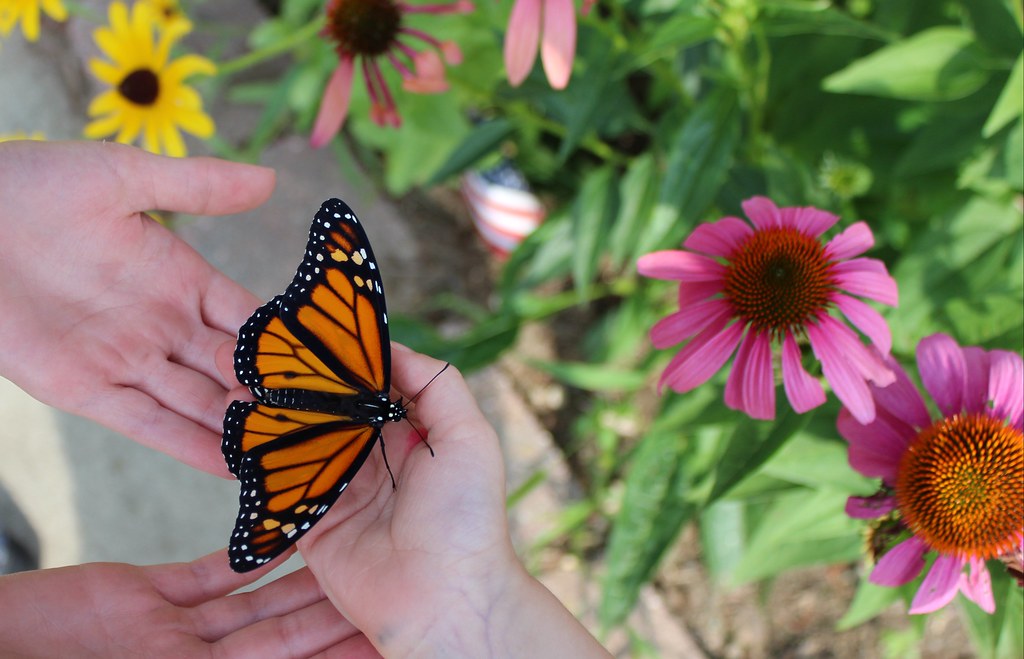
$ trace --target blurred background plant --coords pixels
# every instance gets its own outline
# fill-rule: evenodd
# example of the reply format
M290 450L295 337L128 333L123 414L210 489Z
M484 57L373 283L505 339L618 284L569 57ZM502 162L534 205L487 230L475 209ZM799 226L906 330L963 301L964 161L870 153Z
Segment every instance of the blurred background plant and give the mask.
M346 168L356 163L393 197L418 189L457 190L468 175L513 170L516 188L533 191L547 218L495 265L494 288L485 305L439 292L433 306L461 318L460 332L444 334L425 318L395 318L393 338L472 372L507 355L560 393L544 412L581 488L581 498L566 508L557 532L544 539L600 566L602 624L620 625L686 527L713 579L723 587L783 578L789 570L810 565L850 565L866 574L865 524L844 515L847 496L872 494L879 484L853 471L835 424L840 405L831 394L824 405L800 416L783 405L774 421L754 421L723 404L727 368L690 393L658 393L655 381L672 355L650 348L649 328L678 305L674 285L638 278L635 263L642 254L675 247L702 222L742 214L741 201L763 194L780 206L815 206L841 216L835 233L864 218L875 235L871 256L884 262L899 285L899 307L880 309L893 333L892 357L910 368L919 340L940 331L961 344L1021 353L1024 342L1024 18L1017 0L833 0L629 0L574 3L569 0L480 0L475 6L370 0L261 0L269 17L248 36L248 51L235 58L218 57L216 42L203 55L216 62L216 74L195 81L202 94L261 108L256 128L240 142L209 137L206 147L224 157L252 161L284 134L309 135L347 57L348 95L337 136L324 141ZM978 656L1020 656L1024 651L1022 588L993 560L994 616L956 599ZM909 602L922 579L896 589L872 585L865 576L838 628L861 625L901 598ZM37 1L0 0L0 32L9 33L18 17L39 10ZM516 338L539 327L552 336L553 352L533 355ZM199 3L167 1L159 4L167 19ZM100 25L104 18L67 0L68 12ZM899 647L912 647L924 624L913 626ZM351 45L336 41L344 18ZM353 66L356 56L389 65ZM231 26L195 26L209 35ZM395 23L357 18L396 15ZM57 18L56 0L41 4Z

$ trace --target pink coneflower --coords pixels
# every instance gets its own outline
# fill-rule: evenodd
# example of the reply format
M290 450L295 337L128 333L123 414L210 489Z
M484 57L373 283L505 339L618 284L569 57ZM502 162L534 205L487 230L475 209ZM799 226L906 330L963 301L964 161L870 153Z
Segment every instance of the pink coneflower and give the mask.
M775 418L775 381L773 355L780 348L784 390L795 411L804 412L825 402L821 384L804 369L799 338L807 340L835 394L861 422L874 419L875 407L866 380L883 387L895 378L877 352L865 346L854 331L830 313L835 308L871 340L883 356L891 350L891 334L880 314L850 293L891 305L897 304L897 286L880 260L855 258L873 245L873 234L864 222L855 223L824 245L820 236L837 222L839 217L812 207L779 208L767 198L756 197L742 203L750 224L734 216L698 226L683 244L689 251L669 250L641 256L637 269L644 276L679 281L679 311L659 321L650 332L653 344L660 349L689 340L663 372L660 382L681 393L705 383L739 347L725 390L725 404L758 419Z
M331 0L327 8L327 24L324 35L333 40L340 60L326 87L311 137L312 146L321 147L337 134L347 114L357 58L360 63L371 101L371 117L377 125L398 127L402 121L380 66L380 59L386 58L403 77L403 89L417 93L439 93L448 89L441 57L449 64L461 63L461 53L456 44L437 40L423 31L403 26L404 15L414 13L465 13L474 9L470 0L443 1L434 4L414 5L394 0ZM413 39L427 44L427 49L417 50L408 44Z
M933 550L938 555L912 601L910 613L928 613L943 607L960 591L990 614L995 608L985 559L1000 558L1012 568L1018 566L1024 549L1024 361L1019 355L1002 350L986 351L976 347L960 348L952 338L938 333L919 342L916 361L922 381L942 416L934 421L919 393L901 368L893 362L897 382L885 388L871 388L879 410L876 420L866 424L858 422L847 409L842 410L836 426L849 443L849 464L865 476L882 478L882 491L871 497L850 497L846 510L851 517L868 519L885 516L902 541L886 551L870 574L871 583L897 587L917 577L925 566L925 554Z
M576 18L574 0L516 0L511 12L504 44L504 58L510 85L519 86L529 74L535 62L539 43L543 67L550 85L556 89L564 89L567 85L572 72L576 43ZM587 13L596 0L583 0L583 14Z

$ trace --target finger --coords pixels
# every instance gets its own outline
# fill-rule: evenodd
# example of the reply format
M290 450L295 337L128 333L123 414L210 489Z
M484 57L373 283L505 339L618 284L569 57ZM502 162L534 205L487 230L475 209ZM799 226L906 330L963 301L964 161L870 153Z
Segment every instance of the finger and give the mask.
M236 573L230 568L226 547L192 561L150 566L144 568L152 584L168 602L181 607L192 607L225 595L257 580L279 566L292 551L285 552L282 556L253 571L245 573Z
M135 388L122 386L112 390L108 395L98 394L93 402L75 411L124 435L142 445L155 449L199 470L224 478L234 478L227 469L220 447L222 435L164 407L149 395Z
M123 383L136 387L156 400L166 409L203 426L209 430L218 433L222 431L224 412L223 402L226 388L205 375L185 366L163 359L152 363L148 368L140 369L141 380Z
M324 599L312 605L286 615L264 619L220 639L216 644L228 656L255 657L309 656L320 652L361 635L358 630L339 613L329 600Z
M233 390L240 386L234 371L234 358L235 342L231 341L218 346L214 357L215 365L221 376L227 381L229 389Z
M480 433L493 434L493 430L480 411L462 376L454 366L450 366L419 394L414 407L415 417L427 430L431 438L446 441L464 438L468 439ZM392 343L392 378L395 388L404 396L414 395L445 367L445 363L418 353L397 343Z
M382 655L376 649L365 635L361 633L348 638L323 651L312 656L312 659L381 659Z
M219 215L237 213L254 208L268 199L275 185L275 174L273 170L263 167L204 157L188 158L172 158L148 153L140 149L111 143L103 145L105 156L120 176L123 186L123 198L129 212L160 210L180 212L198 215Z
M176 347L171 355L172 360L177 364L188 367L215 382L222 388L227 389L237 385L235 378L226 379L216 363L217 353L226 345L233 349L235 342L235 336L220 330L204 326L192 334L182 345Z
M261 305L262 301L243 287L225 276L218 273L210 281L201 299L201 311L204 321L210 326L236 337L239 329L248 319L255 309Z
M216 640L264 619L285 615L312 605L326 597L308 568L304 567L277 579L255 590L212 599L190 610L189 614L192 618L197 634L206 640Z

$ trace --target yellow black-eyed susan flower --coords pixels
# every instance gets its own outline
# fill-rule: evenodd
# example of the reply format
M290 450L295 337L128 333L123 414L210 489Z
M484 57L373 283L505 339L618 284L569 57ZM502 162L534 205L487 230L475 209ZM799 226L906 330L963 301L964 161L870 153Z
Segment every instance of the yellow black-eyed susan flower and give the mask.
M171 61L170 48L189 29L181 24L161 29L156 37L157 25L150 6L137 2L130 11L123 2L112 2L109 7L109 25L97 28L93 34L95 42L110 61L96 59L90 60L90 69L97 78L111 87L91 101L88 112L95 119L85 127L85 136L93 140L115 134L115 141L128 144L141 138L142 146L149 151L179 157L187 154L181 130L200 138L209 138L214 132L213 120L203 111L201 96L184 81L195 74L214 74L215 67L211 60L189 53Z
M41 10L51 18L57 21L64 21L68 14L61 0L0 0L0 36L6 37L10 34L16 24L20 23L23 34L28 41L36 41L39 35Z

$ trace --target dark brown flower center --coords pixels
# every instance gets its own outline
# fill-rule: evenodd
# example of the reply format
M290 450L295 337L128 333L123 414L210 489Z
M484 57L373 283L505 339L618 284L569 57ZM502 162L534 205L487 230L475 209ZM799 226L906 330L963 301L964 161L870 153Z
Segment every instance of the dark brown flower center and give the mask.
M391 48L395 41L401 25L402 12L395 0L336 0L328 11L328 31L338 45L339 49L352 55L361 55L372 57L383 55Z
M1024 434L1000 421L983 414L953 415L920 432L901 459L895 495L905 522L915 534L939 552L963 557L992 558L1015 547L1015 540L1024 530Z
M786 330L798 330L829 305L829 294L833 287L829 261L825 257L824 248L820 241L791 228L785 227L756 231L730 258L723 292L732 305L735 313L749 322L758 330L767 331L777 338Z
M151 105L158 99L160 86L158 75L148 69L136 69L127 75L118 86L118 91L122 96L136 105L145 106Z

